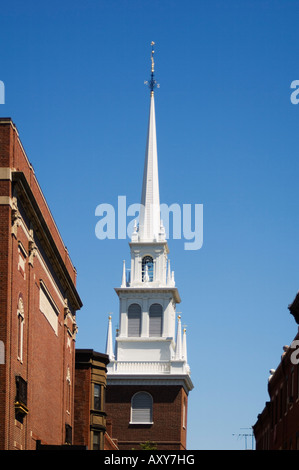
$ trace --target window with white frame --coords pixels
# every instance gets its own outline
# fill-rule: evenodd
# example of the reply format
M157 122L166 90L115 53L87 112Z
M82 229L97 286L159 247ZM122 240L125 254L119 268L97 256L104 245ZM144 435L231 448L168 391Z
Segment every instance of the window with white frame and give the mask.
M151 395L147 392L138 392L134 394L131 400L131 424L152 424L153 420L153 400Z

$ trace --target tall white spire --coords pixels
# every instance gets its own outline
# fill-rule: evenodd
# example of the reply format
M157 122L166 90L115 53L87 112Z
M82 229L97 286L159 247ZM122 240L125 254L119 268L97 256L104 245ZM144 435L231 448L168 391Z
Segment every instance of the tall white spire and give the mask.
M144 169L141 203L139 223L139 241L151 241L158 240L161 228L160 211L159 181L158 174L158 158L157 149L156 126L155 113L154 90L156 83L154 76L154 63L153 56L154 52L153 47L154 43L152 43L152 50L151 59L152 63L151 74L151 78L150 82L147 82L151 91L147 141L146 147Z

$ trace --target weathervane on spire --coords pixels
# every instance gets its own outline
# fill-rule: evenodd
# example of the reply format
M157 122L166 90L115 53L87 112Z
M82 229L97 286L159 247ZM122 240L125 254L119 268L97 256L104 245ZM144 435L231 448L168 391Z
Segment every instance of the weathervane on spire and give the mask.
M152 40L151 44L152 48L151 59L152 65L151 72L154 73L154 60L153 55L154 57L154 51L153 47L155 44Z
M154 77L154 46L155 44L152 40L151 45L152 49L151 54L151 61L152 65L151 66L151 77L150 81L145 81L144 83L148 85L151 91L151 95L153 95L154 88L157 87L159 88L160 85L158 84L157 83Z

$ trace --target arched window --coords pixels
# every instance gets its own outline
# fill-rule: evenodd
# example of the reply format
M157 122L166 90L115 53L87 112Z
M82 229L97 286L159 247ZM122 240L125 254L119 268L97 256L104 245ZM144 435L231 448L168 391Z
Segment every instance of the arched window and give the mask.
M162 336L162 323L163 309L161 305L156 303L150 306L149 313L149 336L153 337L154 336Z
M153 258L150 256L145 256L142 260L142 282L148 281L151 282L153 281Z
M67 398L67 412L70 412L71 410L71 378L70 369L68 365L67 370L66 382Z
M140 336L141 332L141 307L137 304L132 304L129 306L128 313L128 336L131 337L136 337Z
M23 333L24 327L24 306L22 297L19 297L18 305L17 310L17 328L18 328L17 332L18 350L17 352L18 356L18 360L22 361L23 359L23 341L24 331Z
M153 401L152 397L149 393L145 392L138 392L133 395L131 402L131 423L140 424L152 424L153 414Z

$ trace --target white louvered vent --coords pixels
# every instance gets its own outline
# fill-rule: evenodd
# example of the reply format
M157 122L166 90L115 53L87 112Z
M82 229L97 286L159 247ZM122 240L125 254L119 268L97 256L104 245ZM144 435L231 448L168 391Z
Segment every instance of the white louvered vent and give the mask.
M137 304L132 304L129 306L128 313L128 336L131 337L136 337L140 336L141 330L141 307Z
M163 310L161 305L159 304L154 304L150 306L149 315L149 336L152 337L158 337L162 336L162 322Z
M152 412L153 402L152 397L149 393L145 392L138 392L133 396L131 404L131 423L148 423L146 424L152 423Z

